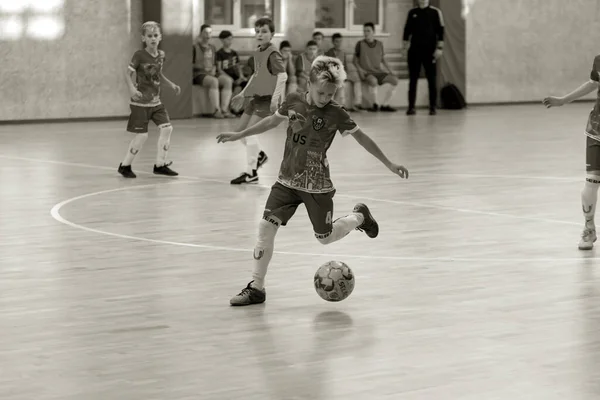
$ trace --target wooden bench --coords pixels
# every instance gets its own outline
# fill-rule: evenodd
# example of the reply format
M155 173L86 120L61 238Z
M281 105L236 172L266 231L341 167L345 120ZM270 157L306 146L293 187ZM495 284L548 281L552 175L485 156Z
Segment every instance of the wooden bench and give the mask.
M408 101L407 95L409 79L408 68L407 62L403 59L399 50L393 50L385 55L386 60L395 76L398 78L399 82L398 86L390 103L392 106L401 107L408 107ZM198 85L193 85L192 96L194 115L207 115L212 114L209 103L208 92L206 89ZM418 82L416 106L428 106L428 89L426 80L422 74ZM348 108L353 104L353 94L350 86L346 84L346 99ZM241 62L246 65L252 52L246 51L238 52ZM352 63L353 53L348 53L347 61L349 70L355 69ZM363 83L362 88L363 94L368 90L367 85ZM363 99L363 106L368 107L367 101ZM248 70L248 74L252 72Z

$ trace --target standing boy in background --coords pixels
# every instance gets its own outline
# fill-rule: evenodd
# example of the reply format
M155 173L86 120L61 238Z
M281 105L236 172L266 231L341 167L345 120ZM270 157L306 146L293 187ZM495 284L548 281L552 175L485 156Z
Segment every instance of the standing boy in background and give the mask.
M130 103L131 112L127 126L127 131L136 134L130 144L126 156L118 168L118 172L125 178L137 178L130 166L148 138L148 126L150 119L157 125L159 132L157 148L157 158L153 170L154 174L170 176L175 176L179 174L168 167L172 164L166 162L172 130L173 130L167 110L160 100L160 90L161 80L165 82L179 95L181 88L165 77L162 71L165 55L164 51L157 49L162 38L160 24L149 20L142 25L142 40L145 48L135 52L129 65L126 77L131 96ZM133 82L133 74L136 74L136 83Z
M271 42L275 29L273 21L268 18L259 18L255 25L256 39L258 47L252 56L254 73L241 93L232 99L232 106L234 110L239 110L243 105L245 96L251 98L245 108L237 130L241 131L255 124L274 113L278 108L283 99L287 78L286 70L281 53L277 49ZM246 148L246 159L247 163L246 170L229 183L234 184L241 184L258 183L257 171L268 159L267 155L261 150L259 142L255 136L241 139Z

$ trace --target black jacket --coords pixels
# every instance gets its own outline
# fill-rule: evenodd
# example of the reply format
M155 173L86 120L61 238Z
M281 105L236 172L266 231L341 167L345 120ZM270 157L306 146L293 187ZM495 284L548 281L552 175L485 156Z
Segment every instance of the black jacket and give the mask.
M414 8L409 11L404 29L403 40L411 42L411 47L416 47L432 49L435 48L436 44L444 40L444 27L443 16L441 10L433 6L429 6L422 9L418 7Z

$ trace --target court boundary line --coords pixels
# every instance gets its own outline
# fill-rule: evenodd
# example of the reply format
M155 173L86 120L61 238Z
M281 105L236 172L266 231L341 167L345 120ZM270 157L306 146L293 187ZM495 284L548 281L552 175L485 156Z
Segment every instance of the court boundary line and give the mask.
M384 199L369 197L358 194L341 194L336 193L337 197L354 199L357 198L376 202L410 206L456 212L505 218L567 225L578 226L581 224L573 222L557 220L546 218L520 216L496 212L473 210L439 205L398 200ZM91 169L98 169L115 171L115 168L111 167L52 160L44 160L22 157L17 157L0 155L0 158L61 165L74 166ZM176 178L165 178L170 181L174 179L185 179L193 181L206 182L210 182L229 185L230 183L220 179L192 176L180 175ZM247 186L264 189L270 189L270 185L253 184ZM153 175L155 174L145 171L140 171L136 174ZM394 178L390 172L389 177ZM357 176L353 174L348 174L351 176Z
M186 184L197 182L213 182L221 184L230 184L227 182L216 179L196 177L181 176L185 181L174 180L117 188L103 190L72 197L56 204L50 211L51 216L57 221L73 228L93 233L125 239L147 242L158 244L197 248L209 251L251 252L253 249L236 248L206 244L199 244L153 239L130 235L121 234L88 227L68 220L60 214L60 210L68 204L87 198L120 191L144 189L163 185ZM403 261L433 261L466 262L546 262L594 260L600 257L542 258L479 258L457 257L422 257L400 256L382 256L347 254L319 253L306 253L283 251L274 251L275 254L320 257L341 258L374 259ZM393 200L370 198L358 195L339 195L339 197L352 198L360 197L371 201L396 204L403 204L440 209L449 211L481 214L491 216L529 220L544 222L574 225L579 224L569 222L531 217L524 217L505 214L432 205L418 204ZM17 159L36 162L46 162L64 165L73 165L74 163L60 161L31 159L21 157ZM114 170L114 168L87 164L76 164L91 169ZM270 188L270 186L262 185L249 185L261 188ZM140 172L148 175L153 174L148 172Z

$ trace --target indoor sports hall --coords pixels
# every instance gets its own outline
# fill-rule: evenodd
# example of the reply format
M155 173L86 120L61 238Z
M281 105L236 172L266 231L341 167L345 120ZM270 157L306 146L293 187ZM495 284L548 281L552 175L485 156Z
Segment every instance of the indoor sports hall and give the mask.
M545 108L541 101L548 96L565 96L590 80L598 52L593 30L600 27L600 2L589 0L430 1L444 15L444 46L437 63L437 115L428 115L428 81L422 72L417 85L416 115L407 115L409 71L402 41L405 22L419 0L43 0L0 1L0 53L3 57L0 109L0 400L233 400L384 400L599 399L600 395L600 267L598 249L578 250L584 223L581 195L586 179L586 125L596 97L595 91L564 107ZM276 23L275 44L288 39L297 55L316 30L324 34L323 48L330 48L333 33L342 32L345 52L352 56L365 22L372 21L398 83L391 104L397 112L354 112L352 118L392 160L410 170L408 181L397 177L349 136L336 138L327 154L336 191L334 219L349 214L358 201L367 204L380 225L379 237L371 239L359 230L326 247L316 240L304 206L278 234L266 281L266 303L232 308L228 301L251 280L257 229L270 189L277 179L285 145L287 122L259 137L268 159L256 184L230 185L230 181L244 169L246 151L240 143L216 143L218 133L235 131L239 118L218 118L206 113L207 91L192 84L192 47L202 24L212 24L211 43L220 48L219 31L231 30L240 59L246 60L254 51L252 17L266 15ZM125 132L131 105L125 76L132 54L141 48L141 24L149 20L161 23L165 75L182 89L178 97L167 86L160 93L174 126L168 156L178 177L155 175L158 130L151 121L148 139L132 165L137 178L128 180L117 172L133 135ZM327 302L317 295L312 281L316 270L331 259L346 263L355 274L355 290L342 302ZM451 82L465 97L467 108L445 109L440 89Z

